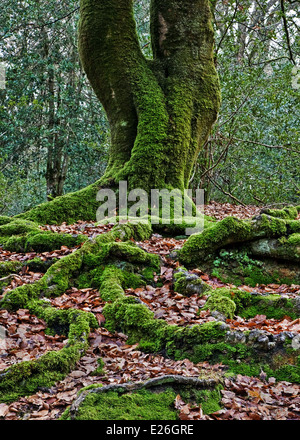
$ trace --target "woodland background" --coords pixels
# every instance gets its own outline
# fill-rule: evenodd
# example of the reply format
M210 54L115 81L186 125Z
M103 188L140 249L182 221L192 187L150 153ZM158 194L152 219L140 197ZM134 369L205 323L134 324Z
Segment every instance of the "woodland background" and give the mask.
M95 181L103 174L107 160L110 136L108 123L101 105L95 96L80 65L77 47L77 26L79 14L79 2L75 0L66 1L50 0L46 2L32 0L15 2L2 0L0 16L0 62L6 66L6 88L0 91L0 215L15 215L55 196L82 188ZM215 55L222 88L222 106L219 118L205 147L206 154L200 158L192 176L191 187L205 189L206 201L231 202L261 205L287 203L298 203L300 187L299 134L299 89L296 84L299 61L299 1L211 0L215 4L214 25L216 34ZM149 2L145 0L134 1L138 34L145 54L151 56L149 29Z

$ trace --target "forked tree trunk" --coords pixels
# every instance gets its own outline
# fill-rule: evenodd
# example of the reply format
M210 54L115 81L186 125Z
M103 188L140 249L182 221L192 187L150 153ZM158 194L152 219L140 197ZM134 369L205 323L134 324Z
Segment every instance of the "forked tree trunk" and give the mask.
M127 180L129 189L141 188L147 191L156 188L177 188L181 190L187 188L193 166L199 152L204 144L217 117L220 104L220 88L213 57L214 36L209 5L209 0L151 0L151 38L153 53L153 60L147 60L143 55L139 45L133 13L133 0L81 0L81 15L79 27L79 48L82 64L89 80L97 96L103 105L109 120L111 131L111 146L109 162L101 183L116 186L120 180Z

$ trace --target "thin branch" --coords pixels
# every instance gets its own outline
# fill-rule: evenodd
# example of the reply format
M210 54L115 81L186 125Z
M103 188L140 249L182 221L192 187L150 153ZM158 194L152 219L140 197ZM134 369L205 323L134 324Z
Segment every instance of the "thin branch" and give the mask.
M80 9L80 7L76 7L76 8L66 14L66 15L58 17L57 19L39 24L30 22L12 29L8 29L0 38L0 41L6 38L6 35L9 36L9 34L16 32L20 30L29 26L32 26L34 30L35 29L42 29L43 27L51 25L59 21L69 17L74 13Z
M232 140L234 140L242 142L249 143L262 146L267 148L276 149L282 149L299 154L300 154L300 149L298 150L291 148L287 147L289 146L279 145L271 145L265 144L260 142L247 140L233 137Z
M233 23L236 16L239 4L239 2L236 2L236 5L235 10L230 22L225 30L225 31L221 38L215 51L215 55L217 55L223 41L227 33L231 27Z
M2 278L0 278L0 282L8 280L10 278L16 278L14 277L21 279L21 277L19 275L15 274L11 274Z
M249 64L249 67L254 66L263 65L273 62L278 61L283 59L287 59L289 60L291 59L287 56L281 56L283 57L273 58L275 59L270 59L268 60L255 63L253 63Z
M290 60L294 63L292 64L296 65L296 63L294 59L292 50L291 45L289 33L288 29L288 25L286 17L284 2L284 0L280 0L280 2L282 14L284 28L287 42L289 54L290 54Z
M247 206L245 204L230 193L226 191L210 176L208 176L208 178L214 186L218 189L224 194L232 199L241 205L245 207Z
M217 166L221 161L224 156L228 150L229 146L231 145L232 141L235 138L231 137L228 142L225 148L224 148L216 162L209 168L204 171L201 176L200 179L201 181L203 178L203 177L215 168L217 167Z

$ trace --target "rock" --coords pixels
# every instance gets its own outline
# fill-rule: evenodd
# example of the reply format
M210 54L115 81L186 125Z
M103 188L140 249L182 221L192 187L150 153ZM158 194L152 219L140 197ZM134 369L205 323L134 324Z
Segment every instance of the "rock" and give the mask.
M191 296L196 294L202 297L206 292L210 290L210 286L203 281L200 277L195 274L191 274L187 271L181 268L176 271L174 275L174 290L179 293L185 296Z
M300 335L296 335L292 340L292 341L291 345L293 349L299 350L300 348Z
M226 322L226 316L219 312L215 310L211 312L211 315L216 319L219 321Z

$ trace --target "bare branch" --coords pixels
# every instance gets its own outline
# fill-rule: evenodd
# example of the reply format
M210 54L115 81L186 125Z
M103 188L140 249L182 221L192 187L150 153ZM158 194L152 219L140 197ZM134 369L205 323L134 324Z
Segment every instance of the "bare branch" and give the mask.
M280 0L280 2L282 14L283 23L286 37L288 49L290 57L290 59L295 66L296 64L296 63L294 59L292 50L291 46L290 35L289 37L288 25L285 10L284 0Z

